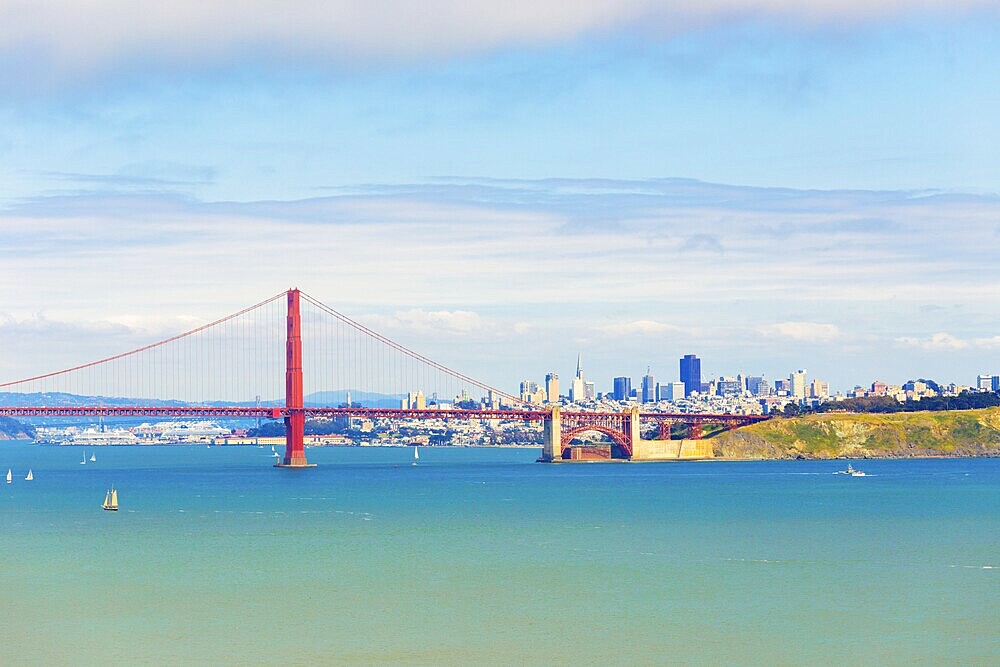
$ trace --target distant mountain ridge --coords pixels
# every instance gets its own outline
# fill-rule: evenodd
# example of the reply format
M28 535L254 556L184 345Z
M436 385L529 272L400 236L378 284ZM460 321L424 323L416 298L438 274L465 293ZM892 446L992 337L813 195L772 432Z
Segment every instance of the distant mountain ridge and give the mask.
M382 408L398 408L403 397L398 395L369 392L341 390L323 391L310 393L304 397L304 405L314 407L337 407L346 403L349 394L353 405L359 405L363 407Z
M79 395L65 392L46 392L26 393L0 392L0 405L13 406L45 406L49 407L102 406L157 406L180 407L215 406L252 406L271 407L284 405L284 398L258 401L217 401L201 402L120 397ZM304 397L304 404L308 407L337 407L345 403L349 393L353 404L365 407L384 408L399 407L402 396L349 390L312 392Z

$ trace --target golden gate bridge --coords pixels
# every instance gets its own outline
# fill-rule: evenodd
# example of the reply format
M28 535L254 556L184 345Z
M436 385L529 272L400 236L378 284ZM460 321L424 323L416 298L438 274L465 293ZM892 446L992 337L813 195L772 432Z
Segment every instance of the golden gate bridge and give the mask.
M700 439L705 423L731 429L768 418L758 415L642 413L636 408L621 412L572 411L528 405L519 398L430 359L370 329L295 288L288 290L247 308L181 334L110 357L19 380L0 383L0 417L163 417L284 419L286 450L276 467L309 468L304 446L305 420L311 417L359 417L377 419L502 420L543 423L543 460L556 461L568 458L571 440L586 432L599 432L612 440L621 459L631 459L639 437L639 420L656 423L661 437L669 439L674 424L685 425L690 439ZM412 394L415 388L431 401L421 408L364 406L348 403L339 407L322 406L332 387L351 388L356 396L382 397L383 402ZM486 396L475 408L467 407L473 391ZM67 403L67 395L84 398L88 403ZM261 402L260 396L281 396L285 399Z

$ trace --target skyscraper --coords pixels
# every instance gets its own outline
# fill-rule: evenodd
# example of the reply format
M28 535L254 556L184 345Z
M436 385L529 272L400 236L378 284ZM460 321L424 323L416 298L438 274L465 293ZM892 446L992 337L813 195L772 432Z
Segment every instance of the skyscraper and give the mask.
M701 376L700 359L696 356L692 354L688 354L680 359L680 380L685 384L685 396L690 396L692 393L701 391Z
M656 384L654 376L653 377L649 368L647 368L647 374L643 377L642 384L642 403L655 403L657 399L656 394Z
M624 377L615 377L613 381L613 397L615 400L622 401L628 400L631 394L631 378L622 376Z
M586 391L585 382L583 377L582 360L582 355L578 355L578 359L576 376L573 379L571 384L569 397L571 402L578 402L586 400Z
M533 381L526 379L520 384L520 396L521 400L528 403L541 404L546 398L546 393Z
M559 400L559 378L557 373L547 373L545 380L546 399L550 403L557 403Z
M790 375L789 380L791 384L791 388L790 392L792 397L799 398L805 398L806 394L806 371L800 369Z
M747 389L755 396L767 396L770 392L769 384L764 376L751 376L747 378Z

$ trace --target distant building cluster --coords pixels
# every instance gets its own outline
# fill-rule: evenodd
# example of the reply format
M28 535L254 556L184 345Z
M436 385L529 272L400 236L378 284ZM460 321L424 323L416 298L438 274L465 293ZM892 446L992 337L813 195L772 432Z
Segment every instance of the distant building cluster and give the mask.
M981 374L977 376L976 388L980 391L1000 391L1000 375Z
M735 414L769 413L790 404L805 406L850 398L875 397L891 397L901 402L936 396L956 396L965 391L1000 391L1000 375L979 374L974 387L955 384L941 385L931 380L917 379L896 386L876 379L869 387L858 386L847 392L831 393L830 384L822 379L810 377L805 369L793 370L786 378L768 379L763 375L721 376L717 378L702 378L701 358L693 354L686 354L679 359L678 379L658 382L650 366L636 384L630 376L612 377L610 392L597 393L594 383L584 377L582 357L578 356L576 374L567 395L559 395L558 376L554 373L547 374L545 388L526 378L521 384L521 400L534 405L567 404L587 409L606 410L619 410L626 404L640 404L652 410L686 412L723 412Z

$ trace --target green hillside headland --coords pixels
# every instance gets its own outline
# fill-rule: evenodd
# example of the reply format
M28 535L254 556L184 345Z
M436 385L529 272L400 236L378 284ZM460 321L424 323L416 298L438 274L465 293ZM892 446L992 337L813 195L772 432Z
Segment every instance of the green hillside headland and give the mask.
M790 418L776 418L719 435L712 440L715 457L738 459L788 459L950 457L1000 456L1000 407L987 409L881 414L829 413Z

